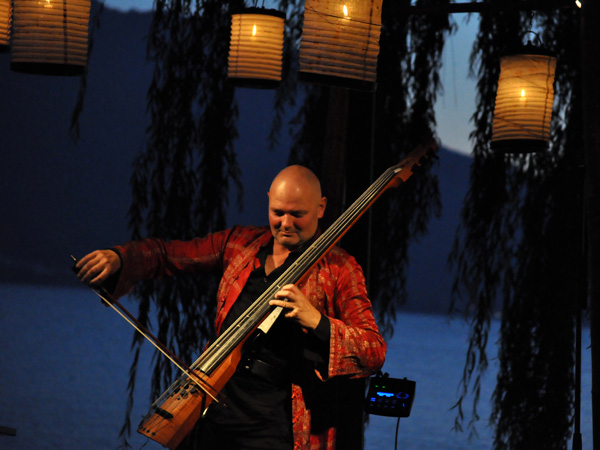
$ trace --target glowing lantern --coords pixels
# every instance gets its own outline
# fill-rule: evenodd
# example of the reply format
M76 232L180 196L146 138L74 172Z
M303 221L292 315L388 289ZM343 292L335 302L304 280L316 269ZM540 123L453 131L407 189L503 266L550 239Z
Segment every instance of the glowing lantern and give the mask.
M13 11L13 23L11 53L11 69L20 72L56 75L79 75L84 73L87 64L88 46L88 34L90 7L91 0L14 0Z
M547 147L550 136L550 126L554 94L553 86L556 63L556 58L549 56L533 46L527 45L522 54L501 57L501 69L496 97L493 123L491 148L500 151L514 153L526 153L542 150Z
M381 10L382 0L305 0L304 21L300 51L300 76L302 80L365 90L373 90L375 86L381 24Z
M11 22L11 0L0 0L0 52L7 52L9 49L10 26Z
M232 15L231 36L228 63L228 78L239 86L266 87L274 87L281 81L282 59L284 35L284 28L285 14L278 11L259 8L249 8L240 13Z

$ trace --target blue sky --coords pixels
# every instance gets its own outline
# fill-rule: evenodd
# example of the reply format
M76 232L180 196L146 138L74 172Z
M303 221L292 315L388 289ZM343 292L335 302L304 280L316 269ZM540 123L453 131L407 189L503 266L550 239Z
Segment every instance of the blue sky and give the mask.
M469 78L469 57L478 23L477 18L473 16L469 22L466 14L455 14L454 19L458 26L458 31L448 40L444 53L444 63L441 74L444 90L438 97L438 101L436 105L437 127L438 137L443 145L460 153L471 154L471 147L468 136L473 128L470 120L475 108L475 80ZM153 9L153 0L105 0L105 6L125 11L133 10L140 11L147 11Z
M124 11L134 10L141 11L147 11L153 8L153 0L104 0L105 6Z

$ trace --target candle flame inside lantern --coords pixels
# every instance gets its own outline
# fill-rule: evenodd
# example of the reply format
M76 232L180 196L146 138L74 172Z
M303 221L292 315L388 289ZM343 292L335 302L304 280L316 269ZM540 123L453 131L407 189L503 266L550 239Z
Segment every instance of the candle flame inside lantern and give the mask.
M525 153L537 151L547 147L550 137L552 113L554 93L553 86L556 63L556 58L542 53L535 53L533 48L530 53L522 53L504 56L500 60L500 73L497 90L492 129L491 148L504 152Z

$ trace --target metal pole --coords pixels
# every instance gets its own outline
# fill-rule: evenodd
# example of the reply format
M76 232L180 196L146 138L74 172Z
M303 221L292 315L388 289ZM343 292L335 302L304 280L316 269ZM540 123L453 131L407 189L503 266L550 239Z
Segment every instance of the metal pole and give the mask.
M580 240L578 243L580 251L577 263L577 274L573 291L576 293L576 303L575 312L576 316L575 357L575 388L574 411L574 420L572 450L582 450L581 417L581 390L582 368L582 315L586 309L587 301L587 288L588 284L587 273L587 239L585 197L585 168L583 160L584 154L583 149L577 149L577 167L574 173L574 177L573 181L577 186L577 204L580 214L578 225L580 232L579 236Z
M600 2L593 0L583 0L581 19L582 68L584 145L586 173L585 180L585 205L587 212L588 269L587 273L588 277L591 345L592 373L592 414L593 450L600 450L600 262L600 126L600 82L600 26Z

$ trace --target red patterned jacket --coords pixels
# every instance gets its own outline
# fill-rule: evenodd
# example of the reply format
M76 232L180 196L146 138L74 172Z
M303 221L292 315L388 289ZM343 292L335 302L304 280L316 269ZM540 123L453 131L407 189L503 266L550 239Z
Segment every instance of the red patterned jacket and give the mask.
M336 383L330 379L337 376L356 378L369 376L381 368L385 357L386 345L378 330L366 292L364 274L354 258L338 247L334 247L310 271L308 276L299 287L317 309L330 320L330 347L328 371L324 374L312 369L313 376L300 380L292 386L293 408L293 428L296 450L335 450L338 411L336 397L343 394ZM123 263L121 274L115 293L115 298L123 295L131 289L137 280L173 275L183 272L219 270L223 273L217 296L218 305L215 326L219 329L232 305L237 299L257 262L256 256L260 248L270 243L272 236L269 227L235 227L231 229L188 241L176 241L166 242L154 239L132 242L115 248L120 252Z

